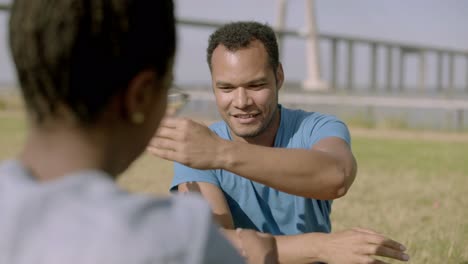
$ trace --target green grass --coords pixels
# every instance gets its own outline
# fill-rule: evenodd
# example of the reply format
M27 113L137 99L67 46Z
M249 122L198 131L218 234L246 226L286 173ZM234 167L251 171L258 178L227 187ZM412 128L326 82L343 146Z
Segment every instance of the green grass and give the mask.
M417 132L410 132L412 137L394 137L388 131L370 130L365 133L360 133L353 136L353 150L359 164L358 176L353 186L346 196L334 202L332 217L334 231L356 226L374 229L406 244L413 263L447 263L464 264L468 263L468 139L450 141L451 135L438 133L436 139L425 139ZM132 192L167 195L172 173L172 163L143 154L118 180L118 184ZM21 114L13 114L0 111L0 159L12 157L18 152L25 136L25 122Z
M459 264L468 262L468 199L466 195L468 188L468 142L435 141L411 139L371 138L359 136L353 138L353 149L359 164L358 176L347 196L335 202L332 217L335 230L357 226L368 227L384 233L408 246L408 251L412 257L411 263L455 263Z

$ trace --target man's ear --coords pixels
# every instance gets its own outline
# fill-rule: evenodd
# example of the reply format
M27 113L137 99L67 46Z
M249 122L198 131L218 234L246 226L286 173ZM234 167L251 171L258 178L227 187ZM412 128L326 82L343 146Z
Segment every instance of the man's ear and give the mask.
M277 88L279 91L282 87L284 82L284 75L283 68L281 63L279 63L277 68L276 71L276 82Z
M142 123L149 114L150 113L155 94L157 91L155 87L157 83L156 73L152 70L145 70L140 72L130 81L127 89L124 94L123 103L123 107L126 113L125 116L133 123Z

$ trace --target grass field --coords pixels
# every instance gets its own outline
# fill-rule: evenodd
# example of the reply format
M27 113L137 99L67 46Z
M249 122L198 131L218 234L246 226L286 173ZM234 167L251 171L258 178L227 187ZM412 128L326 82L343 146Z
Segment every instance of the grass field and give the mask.
M353 149L359 164L358 176L352 188L346 196L334 202L332 216L333 226L335 231L355 226L368 227L379 231L407 245L412 263L445 263L468 264L468 134L452 134L352 129L353 141ZM145 154L130 167L119 179L119 185L133 192L166 195L172 172L172 164ZM24 118L17 112L0 111L0 160L16 155L25 136Z

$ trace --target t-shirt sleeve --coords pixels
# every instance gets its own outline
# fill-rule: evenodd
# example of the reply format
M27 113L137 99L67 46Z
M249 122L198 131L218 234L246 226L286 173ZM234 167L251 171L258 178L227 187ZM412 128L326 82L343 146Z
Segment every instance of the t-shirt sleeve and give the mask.
M351 141L350 134L348 128L344 122L340 120L335 116L331 115L321 115L317 116L311 116L305 120L304 129L305 141L307 146L311 147L322 139L330 137L337 137L342 139L346 142L351 146Z
M217 178L214 170L200 170L191 168L176 162L174 162L174 176L170 188L171 191L175 191L178 185L182 183L193 182L205 182L213 184L219 187L221 186Z

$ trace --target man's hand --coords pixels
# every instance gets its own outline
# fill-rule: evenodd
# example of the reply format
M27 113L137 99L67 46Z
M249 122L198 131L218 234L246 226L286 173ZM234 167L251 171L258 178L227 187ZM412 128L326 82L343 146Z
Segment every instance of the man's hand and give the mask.
M237 229L236 232L238 238L240 242L240 245L243 256L247 259L247 263L252 264L274 264L278 263L278 254L276 242L275 238L272 235L258 232L251 230L241 229Z
M218 168L222 162L219 161L222 151L220 147L223 140L220 138L206 126L186 118L181 118L167 117L161 122L160 126L152 140L151 140L147 149L150 153L164 159L178 162L190 167L198 169L207 169Z
M381 264L386 262L376 259L375 256L378 256L390 258L402 261L409 261L409 256L404 252L406 249L403 245L371 230L359 228L354 228L354 229L328 234L323 236L323 242L320 248L322 257L320 259L329 264L336 264L347 263L351 264L372 263Z

